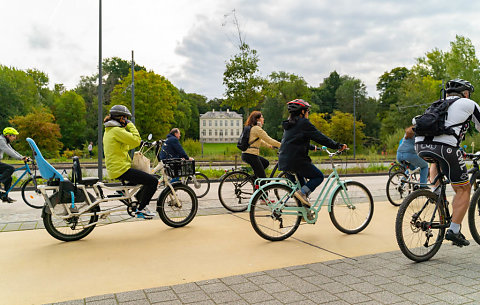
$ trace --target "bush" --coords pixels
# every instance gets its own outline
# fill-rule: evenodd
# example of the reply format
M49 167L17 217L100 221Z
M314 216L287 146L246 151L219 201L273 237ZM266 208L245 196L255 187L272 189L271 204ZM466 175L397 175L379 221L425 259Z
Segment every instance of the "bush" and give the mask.
M399 128L392 134L387 136L385 140L384 141L387 146L387 154L396 154L396 152L398 148L400 140L403 138L405 131L403 128Z
M201 154L201 143L197 140L192 139L188 138L190 139L185 139L185 140L182 145L184 149L189 156L197 156Z

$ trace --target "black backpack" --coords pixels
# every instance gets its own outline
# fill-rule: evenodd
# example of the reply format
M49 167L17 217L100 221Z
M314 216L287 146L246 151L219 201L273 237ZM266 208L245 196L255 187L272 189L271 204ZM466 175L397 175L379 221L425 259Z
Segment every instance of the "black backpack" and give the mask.
M245 126L239 138L237 143L237 147L242 151L246 151L250 146L252 144L258 140L259 138L256 139L250 143L249 144L250 132L252 126Z
M456 124L445 128L445 122L449 106L460 98L456 98L452 99L441 99L436 101L430 106L425 110L424 114L414 117L415 125L413 129L417 137L418 136L432 137L446 134L447 135L456 135L452 127L453 127L465 124L463 123Z

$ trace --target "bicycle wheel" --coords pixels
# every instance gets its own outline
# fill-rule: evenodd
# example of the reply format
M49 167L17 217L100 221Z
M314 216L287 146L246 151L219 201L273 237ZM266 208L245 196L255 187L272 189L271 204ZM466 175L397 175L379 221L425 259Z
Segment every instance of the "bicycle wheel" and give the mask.
M474 193L470 202L470 204L468 212L468 221L470 232L475 241L479 244L480 244L480 236L479 232L480 226L480 190L477 189Z
M400 249L405 256L413 261L420 262L428 260L436 254L441 246L445 232L445 228L440 226L445 224L445 213L443 204L439 205L437 210L435 209L436 205L437 195L430 191L426 190L419 190L409 195L403 202L397 213L395 224L396 239Z
M390 176L395 173L401 171L399 172L404 172L405 170L405 168L400 164L396 162L389 168L389 176Z
M255 190L254 187L254 181L252 177L248 173L241 171L234 171L225 175L221 181L219 186L218 193L221 204L228 210L232 212L242 212L246 210L248 206L248 203Z
M180 183L172 185L179 202L178 204L172 190L167 186L159 197L157 204L157 211L159 216L166 225L173 227L181 227L186 225L194 219L198 209L198 200L193 190L186 185Z
M263 238L272 241L278 241L283 240L291 236L298 228L302 217L300 213L295 211L284 211L284 208L273 209L273 203L284 203L284 206L289 207L302 207L301 203L294 197L289 196L292 190L289 186L282 184L273 184L268 186L267 186L261 191L257 192L252 201L250 209L250 220L255 232Z
M42 184L38 181L43 178L40 177L30 177L30 178L26 180L23 184L21 188L21 194L24 201L27 205L33 208L39 209L43 207L45 201L40 191L37 187L37 185Z
M98 215L96 214L88 216L89 215L79 214L66 219L60 218L55 215L67 215L67 209L70 209L71 203L59 203L54 206L55 216L49 211L45 211L43 221L46 231L53 237L62 241L74 241L82 239L92 232L96 225L86 226L98 222ZM86 212L88 213L101 211L98 205L97 205L92 208L91 212ZM82 203L74 203L79 208L88 203L84 202ZM95 197L88 193L91 202L95 202ZM43 209L49 209L47 205Z
M354 181L349 181L344 184L346 191L341 187L335 191L330 207L329 216L334 226L340 231L347 234L355 234L365 229L372 219L374 210L374 204L372 196L369 190L361 183ZM348 200L349 204L345 201Z
M208 192L210 188L210 182L207 176L202 173L195 173L195 182L192 176L187 177L186 184L193 189L195 193L197 197L197 198L201 198L205 196Z
M477 190L480 183L480 171L476 171L471 175L470 182L471 185L473 190L475 191Z
M387 197L390 203L395 206L399 206L408 194L409 196L410 190L407 183L401 180L407 180L407 177L405 173L401 171L392 174L387 181L386 187L386 191Z

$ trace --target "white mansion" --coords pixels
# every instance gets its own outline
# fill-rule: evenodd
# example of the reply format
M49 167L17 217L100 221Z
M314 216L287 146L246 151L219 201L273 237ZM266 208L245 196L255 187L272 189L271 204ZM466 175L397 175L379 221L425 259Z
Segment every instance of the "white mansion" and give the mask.
M243 119L242 115L227 109L227 111L217 111L213 110L200 115L200 141L206 143L236 143L243 129Z

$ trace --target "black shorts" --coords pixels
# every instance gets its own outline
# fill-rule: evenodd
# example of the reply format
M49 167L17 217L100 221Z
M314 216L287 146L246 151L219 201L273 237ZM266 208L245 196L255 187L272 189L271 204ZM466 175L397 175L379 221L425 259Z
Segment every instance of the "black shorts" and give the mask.
M451 185L462 185L470 183L465 162L462 151L457 147L453 147L448 145L434 144L419 143L415 145L415 149L418 155L428 161L429 158L433 158L438 161L442 172L450 181Z

